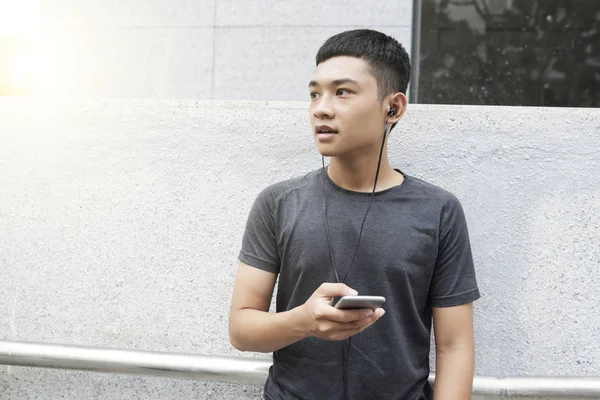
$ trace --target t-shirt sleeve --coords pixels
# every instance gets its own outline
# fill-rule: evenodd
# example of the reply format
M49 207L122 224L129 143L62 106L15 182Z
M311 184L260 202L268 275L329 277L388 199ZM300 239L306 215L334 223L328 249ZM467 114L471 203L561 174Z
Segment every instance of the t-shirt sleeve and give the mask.
M466 220L462 206L456 197L451 196L442 208L440 220L438 251L430 288L430 302L433 307L449 307L469 303L478 299L480 295L477 283Z
M241 249L238 258L242 262L251 266L270 272L275 273L279 273L280 261L277 244L275 222L273 213L275 200L270 188L266 188L257 197L250 211L246 224L243 236Z

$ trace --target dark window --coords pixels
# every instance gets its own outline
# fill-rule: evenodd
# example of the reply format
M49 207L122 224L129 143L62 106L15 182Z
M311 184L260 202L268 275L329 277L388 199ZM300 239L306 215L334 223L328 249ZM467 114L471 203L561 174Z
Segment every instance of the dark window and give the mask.
M418 81L416 87L419 103L551 106L600 107L600 0L421 0L421 11L419 40Z

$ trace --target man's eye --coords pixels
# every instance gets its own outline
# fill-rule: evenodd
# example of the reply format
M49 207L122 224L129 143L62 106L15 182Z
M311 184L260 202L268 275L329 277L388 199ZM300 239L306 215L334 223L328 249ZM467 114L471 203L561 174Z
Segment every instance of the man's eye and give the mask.
M314 99L318 98L319 94L315 92L311 92L310 94L310 98L313 99Z
M351 92L345 89L338 89L336 93L336 95L340 96L349 95Z

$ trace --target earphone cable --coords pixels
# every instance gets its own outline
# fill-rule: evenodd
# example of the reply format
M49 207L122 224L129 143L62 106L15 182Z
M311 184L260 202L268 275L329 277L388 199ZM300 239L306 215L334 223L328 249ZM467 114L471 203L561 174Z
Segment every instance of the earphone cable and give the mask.
M359 232L357 244L349 267L343 277L342 282L345 282L347 276L354 263L359 247L362 236L363 230L365 223L373 202L381 163L383 150L384 148L387 131L387 126L388 124L387 121L384 127L384 133L382 143L380 150L376 172L372 191L368 207L362 220L361 227Z
M348 274L353 266L356 258L363 232L365 223L373 202L381 164L383 151L387 134L388 121L386 121L384 128L384 133L378 159L374 183L367 209L362 220L357 242L350 264L342 280L340 280L333 252L330 236L328 222L326 197L325 188L325 171L324 156L322 156L322 171L321 169L322 179L323 203L324 217L326 236L331 261L337 283L344 283Z

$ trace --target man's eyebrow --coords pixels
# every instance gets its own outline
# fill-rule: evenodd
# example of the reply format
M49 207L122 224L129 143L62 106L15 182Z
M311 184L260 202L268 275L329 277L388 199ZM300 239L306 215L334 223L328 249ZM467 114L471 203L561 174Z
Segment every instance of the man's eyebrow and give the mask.
M353 84L357 86L361 85L356 81L350 78L340 78L342 79L337 79L332 81L331 84L333 86L338 86L346 84ZM309 82L309 87L313 87L320 86L320 84L313 80Z
M353 84L357 86L360 86L358 82L352 79L348 78L344 78L342 79L338 79L333 81L332 84L336 86L338 86L346 84Z

